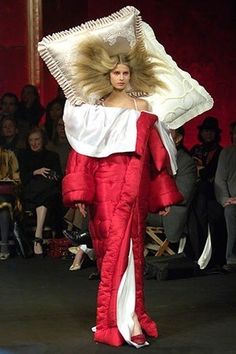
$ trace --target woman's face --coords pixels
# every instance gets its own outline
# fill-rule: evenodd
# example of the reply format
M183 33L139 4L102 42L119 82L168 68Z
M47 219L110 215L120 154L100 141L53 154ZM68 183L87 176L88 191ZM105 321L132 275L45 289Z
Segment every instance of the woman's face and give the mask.
M53 120L57 120L57 119L62 117L63 113L63 109L61 104L59 103L54 103L51 107L49 112L50 114L50 118Z
M34 132L36 133L32 133L29 137L29 141L28 139L29 145L32 151L37 152L42 150L43 148L43 140L42 135L38 132Z
M22 102L23 102L29 105L33 104L36 98L35 93L33 87L27 86L25 87L24 87L21 94L21 98Z
M110 73L110 82L114 89L121 91L125 90L130 80L130 70L128 66L124 64L118 64Z
M17 129L14 123L10 120L6 120L8 119L4 120L3 124L2 125L2 135L7 138L9 138L14 137L17 133Z
M5 113L14 114L16 112L17 108L17 103L15 98L14 97L6 96L5 96L2 101L2 111Z
M214 129L203 129L201 132L201 136L203 140L204 143L210 143L215 141L216 133Z
M57 131L58 137L62 139L66 138L65 129L63 119L59 119L59 120L56 127Z

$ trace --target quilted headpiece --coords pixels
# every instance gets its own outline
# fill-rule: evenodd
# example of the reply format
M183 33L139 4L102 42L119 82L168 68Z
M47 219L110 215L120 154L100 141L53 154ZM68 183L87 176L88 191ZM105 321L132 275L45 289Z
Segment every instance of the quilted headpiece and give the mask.
M109 56L125 54L134 48L137 42L141 43L150 56L150 61L154 60L157 56L166 68L157 73L158 77L168 88L157 91L145 98L148 100L153 112L158 115L159 119L166 122L172 128L176 128L196 116L211 108L213 104L212 98L203 87L186 72L180 69L170 56L166 53L164 48L157 40L151 27L147 24L143 22L137 9L131 6L127 6L119 11L112 14L110 16L87 22L79 26L57 33L44 37L38 45L39 52L49 69L63 90L67 99L74 105L79 105L84 102L91 103L91 97L86 97L80 88L74 81L74 69L75 65L80 59L80 46L89 38L97 38L101 41ZM138 96L142 95L142 92L131 92ZM92 60L96 60L95 56Z

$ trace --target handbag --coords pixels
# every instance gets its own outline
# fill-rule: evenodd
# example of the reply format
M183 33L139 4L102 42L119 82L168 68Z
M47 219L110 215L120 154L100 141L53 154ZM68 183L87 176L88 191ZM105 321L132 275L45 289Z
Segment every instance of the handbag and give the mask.
M56 239L50 239L49 242L48 246L47 255L53 258L66 258L69 254L68 248L72 246L72 242L66 238L60 238Z

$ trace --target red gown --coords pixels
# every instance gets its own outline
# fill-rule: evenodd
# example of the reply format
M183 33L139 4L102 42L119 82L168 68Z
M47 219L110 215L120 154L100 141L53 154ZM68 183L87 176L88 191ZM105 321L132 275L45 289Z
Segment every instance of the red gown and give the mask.
M157 117L149 113L142 112L137 122L137 136L135 152L113 154L108 157L98 158L82 155L72 150L69 156L66 171L66 175L63 180L63 198L66 206L71 207L77 202L83 202L89 206L90 224L90 230L97 259L97 266L101 273L101 280L99 286L97 300L97 313L95 341L117 346L122 345L125 340L117 326L118 294L120 285L128 264L130 246L131 244L134 262L135 296L134 308L142 328L148 336L157 337L158 333L156 325L146 312L144 305L144 286L143 282L144 260L144 247L145 219L148 212L156 212L166 206L179 203L183 199L176 187L173 177L169 173L169 156L154 125Z

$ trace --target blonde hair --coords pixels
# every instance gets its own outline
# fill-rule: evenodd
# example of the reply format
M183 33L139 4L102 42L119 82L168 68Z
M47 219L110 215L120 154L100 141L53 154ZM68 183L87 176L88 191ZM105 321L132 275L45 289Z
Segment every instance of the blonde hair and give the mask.
M111 93L113 88L110 82L110 72L120 63L127 65L129 67L131 76L130 81L130 89L127 91L133 96L146 96L162 88L166 88L165 84L157 76L166 65L157 57L150 57L145 48L142 40L138 40L135 45L128 53L111 56L109 55L104 43L101 39L92 36L79 44L77 60L72 68L73 76L73 85L75 90L86 100L95 102Z

